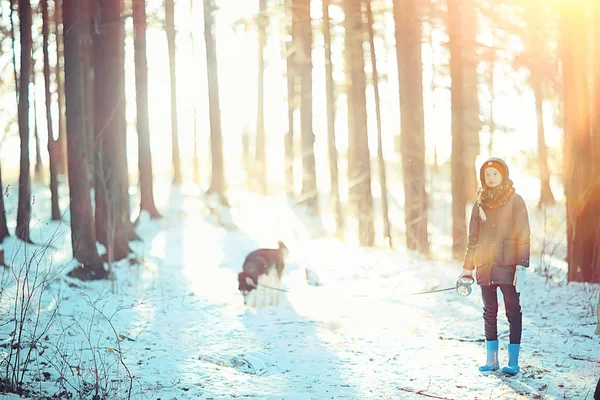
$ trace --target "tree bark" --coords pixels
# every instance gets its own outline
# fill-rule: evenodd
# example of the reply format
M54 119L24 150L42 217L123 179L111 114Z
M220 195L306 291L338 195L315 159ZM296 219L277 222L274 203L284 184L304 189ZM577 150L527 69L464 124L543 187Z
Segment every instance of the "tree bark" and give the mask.
M257 80L257 106L255 162L256 169L255 174L255 178L257 185L258 192L263 195L267 195L267 169L266 144L264 114L264 70L265 66L264 57L264 49L266 45L266 28L268 21L266 14L267 0L259 0L259 13L257 17L258 33L258 66L257 71L258 75Z
M201 168L200 163L200 158L198 149L199 143L199 139L197 119L197 98L194 94L192 101L193 125L193 146L194 144L193 155L194 182L197 186L201 186L201 177L200 172ZM191 54L192 60L196 61L196 45L195 40L194 29L190 29ZM193 5L195 0L190 0L189 9L190 15L194 16L194 10ZM197 82L194 76L193 82L195 86Z
M215 193L219 198L223 205L229 205L225 194L226 190L226 186L224 166L220 108L218 80L217 49L215 34L215 26L213 14L215 8L213 0L204 0L203 4L204 8L204 18L205 38L207 65L207 72L209 99L210 133L211 143L212 173L210 186L207 192L209 194Z
M15 26L14 19L14 14L16 10L16 5L15 0L10 0L10 11L9 15L11 27L10 29L11 35L11 39L12 61L14 81L15 91L15 96L17 107L19 100L19 78L17 70L16 44Z
M37 103L36 88L35 59L33 59L33 51L32 53L32 68L31 81L33 89L31 93L32 96L33 106L34 138L35 140L35 153L34 176L34 181L39 184L43 178L43 163L41 155L41 145L39 133Z
M7 224L6 214L4 200L5 195L4 190L2 179L1 168L0 164L0 245L4 240L4 239L10 235ZM11 23L11 27L15 28L12 22L12 0L10 4L11 9L10 13ZM0 53L4 52L3 44L0 40ZM14 36L11 36L11 45L15 44L14 43ZM13 52L13 68L15 64L15 58ZM0 252L0 253L3 258L3 251ZM18 99L17 91L15 93ZM5 260L2 260L3 265ZM16 70L12 71L16 73Z
M371 173L367 129L366 98L366 82L363 46L364 24L362 18L362 1L352 0L344 0L343 4L345 15L345 25L346 33L345 38L348 100L349 152L349 173L350 203L355 210L358 223L359 242L361 246L374 246L373 209L371 187Z
M6 210L4 207L4 187L2 183L2 167L0 164L0 244L11 234L8 231L8 225L6 219ZM3 45L4 43L0 40L0 55L4 50ZM0 250L0 256L4 259L4 250ZM10 5L11 9L12 14L12 1ZM5 260L0 260L3 265Z
M1 167L0 165L0 244L10 235L7 224L6 213L4 201L5 194L2 180Z
M173 171L174 175L173 179L173 183L177 185L182 183L181 165L179 147L178 122L177 97L176 64L176 38L174 0L165 0L166 31L169 57L170 76L171 116L172 140L172 151Z
M310 0L293 0L293 12L297 17L297 29L298 43L295 47L296 53L295 61L300 80L300 111L302 154L302 180L301 193L302 203L306 204L316 213L318 213L318 196L317 192L314 147L315 138L312 125L313 119L312 108L312 26L310 12Z
M55 22L55 30L56 52L57 60L55 68L55 72L58 112L58 133L56 151L56 161L58 174L65 175L68 169L67 160L66 125L65 100L65 94L63 68L64 64L61 67L61 61L64 61L64 30L62 21L63 11L63 0L54 0L55 8L54 14Z
M96 152L96 189L95 193L96 207L96 234L100 242L106 246L109 256L109 262L126 258L130 252L128 241L132 230L129 218L129 206L126 175L127 162L126 155L124 108L125 101L124 78L124 25L121 17L122 0L107 0L99 5L98 12L95 17L98 23L95 28L94 45L95 85L94 89L95 105L95 116L94 120Z
M344 239L345 230L345 226L340 197L338 163L338 155L336 143L335 121L336 115L336 103L335 86L333 76L333 69L331 47L331 35L329 9L330 0L322 0L323 25L325 60L325 82L326 86L327 120L328 150L329 157L331 198L335 210L336 230L338 237Z
M496 63L496 51L495 49L496 45L495 40L496 36L496 30L494 29L492 33L492 45L493 49L490 50L491 55L489 75L488 79L488 83L490 94L490 99L489 104L490 110L488 123L489 131L488 155L491 157L493 156L493 151L494 139L496 131L495 118L494 114L495 92L495 76L494 78Z
M370 1L366 1L367 23L372 71L372 75L374 94L376 113L377 133L378 143L377 147L381 198L384 242L389 248L393 247L390 224L389 218L388 203L387 197L388 197L386 173L385 161L383 152L381 111L379 89L378 77L377 60L374 39L373 16Z
M94 47L92 41L91 21L90 23L82 25L81 34L79 41L80 51L80 68L82 68L84 101L84 111L87 136L88 154L92 155L96 153L97 144L95 138L95 77L94 54ZM85 20L92 21L94 17L95 9L93 0L81 0L81 11L80 18ZM96 170L96 160L90 155L89 164L90 177L95 176Z
M464 179L463 185L465 188L467 201L474 202L478 187L478 178L476 168L476 159L480 152L480 141L479 132L481 128L477 68L479 63L475 45L478 32L477 27L476 6L472 0L461 0L460 5L461 13L460 17L463 22L461 26L461 39L460 46L462 50L462 93L464 105L463 109L464 117L462 128L463 141Z
M550 174L548 164L547 146L545 140L545 135L543 119L543 110L542 101L543 97L542 90L542 83L537 71L533 67L530 72L531 74L531 83L535 98L537 127L537 140L539 158L540 188L540 198L538 206L555 204L555 199L551 190L550 183Z
M84 279L102 279L108 277L97 251L93 212L90 193L91 185L90 179L87 142L89 138L87 134L84 111L83 72L80 67L80 54L79 39L82 34L81 27L87 22L80 20L81 0L65 0L65 7L63 8L65 32L64 39L65 43L65 83L67 128L69 132L67 141L69 170L68 177L71 202L70 210L71 222L71 233L73 256L81 264L68 275Z
M593 22L592 22L594 42L593 43L593 56L594 74L593 91L594 95L593 100L592 110L594 110L592 114L592 154L593 176L600 176L600 3L596 2L594 6L593 15Z
M45 104L46 118L46 125L48 140L49 168L50 176L51 208L51 220L61 220L61 215L59 205L59 199L56 157L56 151L57 143L54 139L53 130L52 103L52 97L50 89L51 82L50 77L50 62L48 49L49 47L50 25L48 7L48 0L41 0L42 16L42 22L43 46L42 46L44 61L43 71L44 77Z
M592 270L591 274L593 282L600 282L600 175L600 4L595 1L593 11L593 17L591 25L594 37L592 59L594 67L594 92L592 114L591 144L590 149L591 153L592 175L596 181L590 194L591 204L588 204L588 211L595 219L596 230L594 242L595 246L590 267ZM595 335L600 335L600 324L596 329ZM600 319L600 310L597 315Z
M594 156L591 127L588 63L588 41L590 24L586 16L587 10L584 3L577 3L563 6L561 16L561 41L560 45L562 61L565 132L564 158L566 195L567 199L568 281L600 283L600 174L593 164Z
M415 0L394 0L394 17L396 24L396 35L398 74L400 83L401 134L400 141L404 179L406 239L407 249L416 250L424 254L429 254L428 225L428 196L426 190L425 146L421 46L422 37L420 20Z
M453 259L463 260L466 247L466 214L465 209L468 198L467 193L467 188L464 182L468 171L466 166L467 160L465 156L465 101L463 50L462 46L463 40L461 27L465 24L461 17L463 10L461 0L448 0L448 32L450 39L450 64L452 85L451 90L452 124L452 144L451 167L452 193L453 250Z
M294 182L294 140L295 122L294 114L297 107L296 92L296 75L295 64L296 51L295 47L298 39L296 30L297 26L297 18L292 11L294 0L284 0L284 6L287 14L291 14L292 23L289 32L292 40L286 43L286 69L287 91L288 119L288 130L285 135L284 144L285 160L284 164L286 187L286 192L288 197L293 197L295 193Z
M555 203L555 199L551 190L550 183L550 174L548 164L548 158L543 119L543 92L544 78L539 64L544 62L545 58L543 47L539 45L544 42L544 22L543 18L539 13L539 9L542 5L542 0L538 1L531 1L526 4L525 11L526 36L527 40L526 45L526 52L530 76L529 81L534 95L536 111L537 127L538 164L540 177L540 199L538 203L539 208L545 205L551 205Z
M247 178L245 183L248 190L252 190L253 188L252 182L253 172L253 164L251 155L250 142L250 133L247 128L242 131L242 162Z
M32 62L32 23L31 6L28 0L19 0L20 38L21 49L20 53L21 57L21 62L18 105L18 121L21 147L20 154L19 195L17 217L16 236L23 241L30 242L30 227L29 227L31 212L31 186L29 151L29 85Z
M150 133L148 109L148 77L147 54L146 29L147 24L146 19L146 15L145 0L133 0L134 49L136 93L138 143L138 156L140 191L140 209L148 212L153 219L162 218L155 205L153 190L153 172L150 139Z

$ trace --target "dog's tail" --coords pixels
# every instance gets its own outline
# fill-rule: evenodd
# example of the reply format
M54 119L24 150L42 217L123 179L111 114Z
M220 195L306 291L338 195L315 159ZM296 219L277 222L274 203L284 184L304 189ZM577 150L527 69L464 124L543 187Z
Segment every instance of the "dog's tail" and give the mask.
M278 241L277 243L280 256L282 259L283 260L287 259L289 257L290 253L289 248L282 242L284 241Z

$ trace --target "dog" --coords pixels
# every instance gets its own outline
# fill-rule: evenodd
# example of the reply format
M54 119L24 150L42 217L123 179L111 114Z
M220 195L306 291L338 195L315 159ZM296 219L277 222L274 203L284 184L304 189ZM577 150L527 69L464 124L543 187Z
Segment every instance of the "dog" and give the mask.
M281 296L283 291L281 282L285 266L285 261L289 254L287 246L282 242L278 240L278 248L274 249L268 248L263 248L253 251L246 256L242 267L243 271L238 274L238 288L244 299L244 305L248 306L257 307L268 305L278 305L281 300Z

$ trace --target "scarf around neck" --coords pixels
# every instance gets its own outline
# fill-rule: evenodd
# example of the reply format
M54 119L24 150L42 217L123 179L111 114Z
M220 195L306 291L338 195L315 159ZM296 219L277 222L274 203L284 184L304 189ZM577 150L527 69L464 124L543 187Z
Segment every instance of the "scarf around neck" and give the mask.
M486 221L486 216L484 210L496 209L505 205L515 192L512 180L507 179L495 188L483 187L479 189L477 197L477 203L480 208L480 214L482 221Z

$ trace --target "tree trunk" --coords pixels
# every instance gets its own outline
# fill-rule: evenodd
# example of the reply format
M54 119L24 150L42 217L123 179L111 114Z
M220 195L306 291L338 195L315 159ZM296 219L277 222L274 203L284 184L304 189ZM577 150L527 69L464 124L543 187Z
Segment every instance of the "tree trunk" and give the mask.
M49 44L50 29L48 7L48 0L41 0L42 16L43 51L44 63L43 67L45 99L46 123L48 142L49 165L50 177L51 207L51 216L52 220L61 220L61 215L59 205L58 181L57 176L56 153L57 142L54 139L53 133L52 100L50 89L51 82L50 77L50 62L48 49Z
M367 25L369 41L371 63L372 67L372 76L375 102L377 130L378 146L377 150L380 178L379 176L380 184L384 242L389 248L393 247L391 234L387 196L388 198L385 161L383 153L382 132L381 112L378 79L377 61L374 40L373 17L370 1L366 1Z
M293 0L284 0L284 5L286 16L291 19L291 26L289 30L291 41L286 42L286 69L287 91L288 119L288 130L286 133L284 142L285 160L284 164L287 196L291 198L295 195L294 178L294 141L295 121L294 114L297 107L297 89L297 75L295 58L297 53L296 49L298 40L297 31L298 17L293 11Z
M193 141L194 145L193 156L194 182L197 186L201 186L200 165L200 160L198 148L199 144L199 140L197 118L197 98L194 94L192 101L193 125ZM190 29L191 54L192 60L196 61L196 45L195 40L194 29ZM195 0L190 0L189 8L191 17L193 17L194 13L193 5ZM194 76L193 82L195 86L198 83Z
M4 190L2 181L1 168L0 164L0 244L2 243L4 239L10 235L8 229L5 209L4 202ZM4 50L3 45L3 41L0 41L0 55ZM3 258L3 250L0 245L0 256ZM2 263L4 266L4 260L0 260ZM11 5L10 5L12 10L12 3ZM2 15L0 12L0 18Z
M592 153L591 157L592 161L592 174L595 179L594 191L590 197L590 204L588 204L588 211L595 219L596 228L594 244L596 246L594 250L591 267L592 271L592 280L595 282L600 282L600 204L598 204L600 197L600 5L597 1L594 5L592 25L594 41L592 57L594 68L594 98L592 118L591 143L590 149ZM600 335L600 324L596 329L595 335ZM600 309L599 307L598 316L600 323Z
M14 14L16 10L16 5L15 0L10 0L10 11L9 15L11 27L11 38L12 56L13 74L14 78L15 94L16 103L18 106L19 98L19 78L17 70L16 44L15 26L14 19Z
M595 335L600 335L600 296L599 298L597 308L597 326L595 331Z
M397 61L400 86L401 134L400 140L404 178L406 238L407 248L411 250L416 250L424 254L429 254L428 225L428 196L426 190L425 146L421 46L422 36L420 19L415 0L394 0L394 17L396 25Z
M81 31L83 35L80 39L79 43L80 49L80 68L82 69L83 81L84 102L83 106L88 137L87 143L88 147L88 154L92 155L96 154L95 125L95 101L94 96L95 96L94 47L92 41L91 25L86 23ZM94 17L94 4L92 0L81 0L81 14L80 18L91 21ZM95 158L90 156L89 165L90 177L94 177L96 172Z
M124 86L124 28L121 16L122 0L107 0L99 5L98 13L95 17L99 24L95 27L94 48L95 84L94 90L95 106L94 117L96 153L96 189L95 193L96 207L96 234L100 242L107 247L109 262L127 257L130 252L128 241L131 229L127 186L126 175L122 170L127 168L126 153L124 113L123 115L125 93Z
M213 193L217 194L222 204L227 206L228 202L225 195L226 187L223 152L219 92L218 81L217 50L215 31L216 31L213 13L215 9L214 0L204 0L203 4L204 8L204 14L205 40L207 63L207 73L209 97L209 105L211 149L212 169L211 184L207 192L209 194Z
M256 178L258 192L263 195L267 196L267 170L266 147L265 127L264 118L264 70L265 66L264 59L264 51L266 44L266 29L268 21L266 14L267 0L259 0L259 13L257 18L258 32L258 53L257 106L255 164L256 165L255 180Z
M438 77L440 76L439 67L439 63L434 62L430 64L431 82L430 88L432 97L431 115L436 115L438 107L436 99L436 90L441 86L437 84ZM439 144L434 141L433 146L433 164L431 167L433 177L430 181L430 191L433 186L434 177L439 174L438 148ZM427 43L432 49L434 45L434 23L429 22L429 33L427 36Z
M344 0L343 4L345 16L345 25L346 33L345 38L348 100L349 138L349 171L350 203L355 209L358 225L359 242L361 246L374 246L373 209L371 187L370 157L368 144L366 104L366 83L363 47L364 24L362 18L361 1L351 0Z
M178 122L177 100L176 61L176 38L174 0L165 0L166 31L169 57L170 76L171 116L172 140L172 151L173 171L174 175L173 179L173 183L177 185L182 184L181 165L179 147Z
M162 218L156 207L153 194L153 176L148 107L148 76L146 34L146 17L145 0L133 0L134 49L136 94L137 120L138 144L139 181L140 183L140 209L148 211L152 219Z
M478 185L478 177L476 169L476 160L480 152L480 140L479 133L481 124L480 115L477 66L478 67L478 56L476 51L477 27L476 6L472 0L463 0L460 2L462 23L461 28L462 69L463 110L464 116L462 128L463 141L464 175L465 180L463 184L466 191L466 199L471 202L475 201Z
M335 86L333 76L333 71L331 47L331 35L329 11L330 0L322 0L324 45L325 57L325 73L327 112L327 120L328 146L330 173L331 201L335 209L336 229L337 235L343 240L345 232L345 227L340 198L338 163L338 156L336 144L335 122L336 112L336 103Z
M35 60L32 56L32 75L31 73L32 87L33 89L31 93L33 102L33 116L34 128L35 150L34 178L35 183L41 183L43 176L43 164L41 154L41 146L39 132L38 120L36 88L35 65Z
M463 260L466 247L466 216L465 209L468 198L465 182L467 172L465 152L465 94L463 74L465 70L463 60L462 33L461 28L465 25L461 18L463 10L461 0L448 0L448 32L450 40L450 65L452 86L451 91L452 125L452 146L451 165L452 199L453 245L453 257L457 260Z
M291 42L286 42L286 69L287 91L288 119L288 130L285 135L284 144L285 159L284 166L285 172L286 192L288 197L293 197L295 193L294 182L294 120L294 113L296 109L296 84L295 61L294 30L293 27L290 31L292 38ZM286 0L286 10L292 8L289 4L291 0ZM292 26L295 24L292 21Z
M539 156L540 190L539 208L543 205L551 205L556 203L550 186L550 176L548 164L547 148L545 140L545 136L543 120L543 112L542 101L543 97L542 90L542 83L537 71L534 67L530 70L533 93L534 91L536 109L537 125L538 150Z
M593 26L593 38L594 36L592 63L596 68L593 69L594 73L593 92L595 95L593 99L594 102L592 106L593 113L592 114L592 158L593 172L594 176L600 176L600 66L600 3L596 2L594 7L592 28Z
M69 133L67 141L69 171L68 176L71 201L70 211L71 221L71 232L73 255L81 265L68 274L83 279L100 279L108 277L97 251L93 213L90 192L91 187L90 176L88 168L87 136L83 104L84 98L82 82L84 78L80 65L80 56L79 39L82 35L81 28L85 23L80 20L80 14L81 0L65 0L64 14L65 68L65 82L67 126Z
M592 145L588 64L588 40L589 34L585 3L578 3L562 7L561 22L561 40L565 129L564 161L567 204L568 281L600 283L600 174L593 164L595 150Z
M21 147L20 156L19 191L16 232L16 236L20 239L31 243L29 226L31 213L31 186L29 151L29 85L32 62L32 23L31 6L28 0L19 0L19 5L21 61L18 106L18 121Z
M491 55L489 77L489 83L490 99L489 103L490 111L488 123L489 129L488 157L493 157L493 150L494 138L496 131L495 118L494 113L495 91L495 80L496 52L496 40L495 42L496 34L495 28L492 33L492 48L490 51Z
M253 173L253 164L251 155L250 142L250 134L247 129L243 129L242 134L242 162L246 176L246 186L249 191L253 189L252 181Z
M127 146L127 130L126 107L125 70L125 27L123 15L124 0L119 0L121 9L119 23L121 38L119 42L119 72L121 79L119 90L120 92L120 106L117 110L117 114L120 134L117 135L119 153L118 154L119 162L116 166L120 176L119 182L120 186L120 197L117 206L120 217L120 223L128 240L141 240L139 236L135 233L134 226L131 219L131 210L129 190L129 176Z
M0 165L0 245L4 240L4 239L10 236L7 225L6 212L5 208L4 199L5 194L2 180L1 167Z
M318 201L316 179L314 147L315 138L312 125L312 45L312 29L310 11L310 0L293 0L293 12L297 17L297 30L298 42L296 47L295 45L296 55L295 60L300 79L300 107L302 162L302 184L301 191L302 203L307 204L316 213L318 213Z
M526 29L526 51L530 76L529 81L534 95L535 101L537 125L537 140L539 159L538 157L540 180L540 199L538 203L539 208L545 205L550 205L556 202L550 187L550 174L548 164L547 145L546 147L543 117L543 92L544 78L539 65L545 58L543 51L544 46L539 46L544 40L544 18L539 13L539 9L542 5L542 0L527 2L524 12L524 17Z
M64 64L61 67L61 61L64 61L64 28L62 23L63 9L62 5L64 0L54 0L55 8L54 14L55 22L55 30L56 52L57 60L55 68L55 72L58 112L58 133L56 149L56 157L57 173L64 175L68 171L67 164L66 121L65 106L65 94L63 70Z

